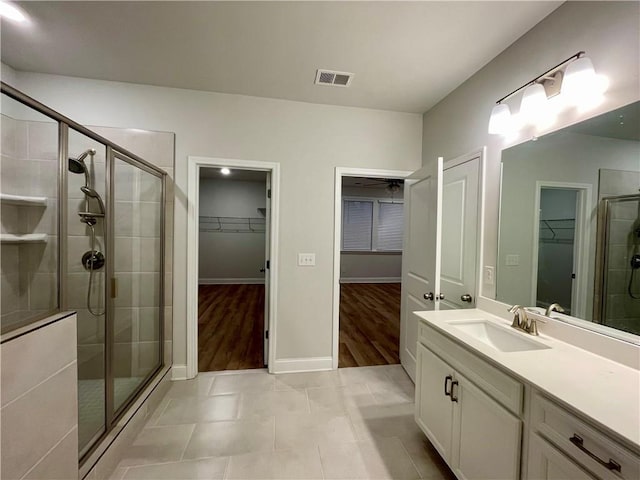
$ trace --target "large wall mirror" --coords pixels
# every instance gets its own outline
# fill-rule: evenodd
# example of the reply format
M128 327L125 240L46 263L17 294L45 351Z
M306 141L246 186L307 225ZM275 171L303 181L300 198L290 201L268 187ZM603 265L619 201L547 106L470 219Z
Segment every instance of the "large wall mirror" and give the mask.
M502 151L502 175L499 242L497 266L497 300L510 304L533 305L544 308L558 302L565 310L565 314L591 323L582 325L640 344L640 218L640 101Z

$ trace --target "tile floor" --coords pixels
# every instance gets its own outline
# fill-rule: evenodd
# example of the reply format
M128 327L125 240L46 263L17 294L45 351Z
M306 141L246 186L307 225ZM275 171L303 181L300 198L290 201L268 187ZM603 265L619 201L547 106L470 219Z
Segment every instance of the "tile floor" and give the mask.
M196 380L174 382L170 390L120 463L111 479L420 479L450 480L455 478L413 421L414 385L399 365L372 367L343 368L337 371L293 374L269 375L263 370L233 372L201 373Z

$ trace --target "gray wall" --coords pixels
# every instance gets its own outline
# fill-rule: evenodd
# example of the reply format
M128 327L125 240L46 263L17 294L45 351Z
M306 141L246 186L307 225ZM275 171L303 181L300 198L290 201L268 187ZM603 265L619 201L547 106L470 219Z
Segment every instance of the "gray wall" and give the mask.
M421 115L242 96L29 73L17 72L15 86L46 104L83 124L176 132L174 283L174 364L186 364L186 230L187 208L187 159L189 155L277 162L281 165L279 265L275 266L278 274L277 329L276 359L321 358L329 364L332 351L332 310L334 174L336 166L413 171L420 167L422 119ZM316 267L297 267L299 252L316 253Z
M265 264L265 233L256 233L206 232L201 230L205 224L201 223L199 238L199 284L228 283L264 283L264 274L259 271ZM200 216L254 218L265 218L258 212L258 208L264 208L266 203L266 180L262 182L250 181L238 181L231 179L200 178L199 201Z
M486 146L486 184L483 265L496 266L500 167L501 150L546 132L523 131L516 137L508 139L487 133L489 115L496 100L582 49L590 56L598 73L607 76L610 83L603 103L591 111L583 112L573 109L564 110L550 130L554 130L630 103L640 98L639 58L640 54L638 17L640 13L640 5L635 2L567 2L533 28L423 116L423 165L431 164L440 156L451 159ZM484 296L495 298L495 285L482 282L481 291ZM510 102L513 112L518 110L517 102Z

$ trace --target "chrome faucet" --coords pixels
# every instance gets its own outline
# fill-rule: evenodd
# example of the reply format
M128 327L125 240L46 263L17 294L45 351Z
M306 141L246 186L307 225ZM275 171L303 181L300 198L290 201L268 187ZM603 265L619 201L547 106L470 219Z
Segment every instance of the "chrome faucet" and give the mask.
M545 316L550 317L550 316L553 311L558 311L556 312L562 313L565 311L563 307L557 303L553 303L547 307L545 314Z
M513 322L511 326L516 329L520 330L532 335L539 335L537 327L537 323L536 319L528 316L525 308L519 305L513 305L508 311L514 314Z

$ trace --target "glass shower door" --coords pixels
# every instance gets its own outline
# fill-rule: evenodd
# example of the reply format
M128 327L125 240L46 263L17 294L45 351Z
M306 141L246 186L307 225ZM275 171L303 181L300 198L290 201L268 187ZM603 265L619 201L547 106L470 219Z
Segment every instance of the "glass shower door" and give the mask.
M602 250L604 254L603 289L602 300L602 323L620 330L638 335L640 334L640 195L626 195L622 196L605 198L605 223L604 246Z
M113 347L109 362L113 388L111 412L115 417L162 364L162 287L163 273L162 269L163 241L163 181L161 177L142 168L126 156L114 152L112 171L114 261L111 284L112 314L110 325L112 329Z

